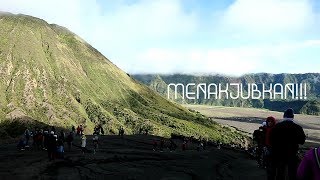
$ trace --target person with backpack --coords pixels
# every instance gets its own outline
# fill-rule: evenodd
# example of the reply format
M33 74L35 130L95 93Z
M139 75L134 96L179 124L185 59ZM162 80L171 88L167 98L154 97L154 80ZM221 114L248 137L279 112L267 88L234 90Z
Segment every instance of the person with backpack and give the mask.
M257 146L255 156L259 167L264 167L265 164L263 160L264 154L264 150L266 138L266 127L267 125L265 121L264 121L260 127L258 128L260 129L255 130L253 134L253 141L256 142Z
M313 148L308 151L305 155L300 164L297 171L297 180L307 180L305 179L312 180L319 180L320 178L320 149L318 146L317 148Z
M275 125L271 132L270 138L270 142L272 149L272 157L275 169L275 175L274 179L279 180L287 179L290 180L295 180L296 178L297 171L299 160L297 155L299 148L299 144L304 144L306 137L304 132L301 126L297 124L293 121L294 117L294 110L290 108L285 111L283 116L283 120Z

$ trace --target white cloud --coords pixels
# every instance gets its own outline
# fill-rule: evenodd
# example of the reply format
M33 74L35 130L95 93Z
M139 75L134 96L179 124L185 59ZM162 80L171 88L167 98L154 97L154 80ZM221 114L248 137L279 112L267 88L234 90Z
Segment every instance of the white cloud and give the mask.
M90 42L94 42L98 47L98 49L108 52L114 51L118 52L137 51L143 48L154 46L159 46L159 44L164 42L169 39L182 37L186 37L194 32L197 26L196 18L194 14L185 14L181 8L180 1L178 0L173 0L151 1L144 0L132 5L123 5L118 7L111 12L102 15L95 19L97 21L92 29L92 34L89 38Z
M123 0L115 1L105 1L103 7L98 1L76 0L57 0L53 1L47 0L0 0L0 11L5 11L28 14L45 19L50 23L55 23L67 27L94 46L119 67L130 73L148 72L169 73L177 72L188 73L222 73L238 75L251 72L273 72L277 73L285 71L280 68L294 59L294 55L305 56L304 61L294 63L306 69L302 71L316 71L317 65L311 67L301 66L307 61L311 61L306 51L312 48L319 48L319 36L308 36L312 33L319 34L320 16L315 13L309 0L236 0L228 8L215 11L213 16L202 14L192 9L187 12L183 9L184 0L142 0L129 4ZM296 72L301 72L301 69L295 69ZM262 39L258 44L256 39ZM212 29L212 20L215 25ZM308 41L304 39L315 39ZM301 38L296 41L296 37Z
M135 60L135 64L126 67L130 72L137 73L141 72L146 73L172 73L176 72L183 73L205 73L209 74L216 73L220 73L232 75L240 75L255 72L285 73L310 72L317 72L320 67L318 63L314 63L316 59L296 59L293 57L301 55L300 53L309 48L314 48L320 51L320 40L308 40L306 41L298 42L287 44L280 44L264 46L252 46L231 48L209 49L187 49L183 50L159 49L150 49L138 55Z
M320 46L320 40L308 40L304 42L304 46Z
M44 19L50 23L57 23L60 25L65 26L69 28L76 29L81 28L80 23L81 25L81 12L84 8L84 2L82 1L73 0L65 1L61 0L53 1L46 1L32 0L28 1L22 0L12 0L8 1L2 0L0 2L1 3L0 10L3 11L9 11L7 12L26 14L38 17ZM86 7L91 10L92 3L86 5Z
M167 43L166 40L179 37L181 38L186 37L193 33L197 27L196 15L191 13L185 13L182 8L180 0L166 0L156 1L142 0L132 4L128 4L123 1L111 1L105 2L110 10L107 12L103 11L101 6L96 1L76 0L57 0L53 1L47 0L14 0L6 1L0 0L0 11L8 11L14 13L21 13L35 16L44 19L50 23L55 23L66 27L77 34L99 50L121 68L125 68L127 64L131 64L137 51L142 51L147 47L157 46L161 43Z
M172 73L176 72L185 73L219 73L238 74L247 73L253 70L256 66L257 61L255 61L260 54L259 49L251 48L253 49L245 48L230 48L226 49L208 49L210 50L200 49L175 50L165 49L150 49L143 53L139 55L136 61L140 66L141 69L138 69L137 72L152 73L152 72L163 73Z
M256 36L270 35L286 33L297 33L304 32L309 29L315 20L315 15L312 10L312 5L309 0L285 0L281 1L277 0L237 0L225 11L223 19L223 28L230 29L239 33L244 33L250 35L258 35Z

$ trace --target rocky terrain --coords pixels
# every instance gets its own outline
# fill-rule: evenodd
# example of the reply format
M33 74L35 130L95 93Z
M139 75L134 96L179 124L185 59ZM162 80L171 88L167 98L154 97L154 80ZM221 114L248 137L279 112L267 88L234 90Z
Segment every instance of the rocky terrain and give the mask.
M0 148L0 175L1 179L99 179L129 179L133 180L148 179L170 180L177 179L186 180L190 179L209 180L215 179L219 180L226 179L244 179L248 180L261 179L265 179L265 171L257 167L256 162L251 159L249 155L243 152L225 149L223 148L219 149L214 146L207 146L206 150L196 151L196 144L189 143L186 151L181 151L181 140L174 140L178 146L177 150L170 152L168 149L152 151L153 147L152 142L155 140L159 141L160 137L141 135L133 135L129 136L124 136L123 140L120 136L101 136L100 141L101 145L95 155L92 151L92 136L87 136L88 147L89 153L82 154L79 148L75 147L69 152L66 148L65 159L57 159L49 162L46 151L32 149L21 151L16 149L16 143L11 143L7 144L1 143ZM80 141L77 137L74 144L79 145Z

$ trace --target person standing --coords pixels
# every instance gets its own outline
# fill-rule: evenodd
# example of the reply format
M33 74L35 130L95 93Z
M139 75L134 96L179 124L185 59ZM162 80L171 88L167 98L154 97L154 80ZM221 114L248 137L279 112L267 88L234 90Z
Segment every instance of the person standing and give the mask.
M26 144L25 142L25 147L29 147L29 146L30 132L28 128L26 128L24 135L25 133L25 138Z
M283 121L279 122L275 126L272 130L270 136L270 142L272 149L272 158L274 163L275 169L275 177L274 179L278 180L287 179L291 180L295 180L299 161L297 155L299 147L299 144L304 144L306 137L302 127L294 122L294 113L293 109L289 108L284 113L283 117Z
M66 141L68 145L68 150L71 151L72 146L74 138L73 135L74 137L73 132L70 132L66 139Z
M71 129L71 131L74 135L76 130L74 124Z
M61 140L63 144L64 144L64 143L66 139L65 134L63 130L61 130L60 133L59 140Z
M260 129L255 130L253 134L253 140L256 142L257 146L255 156L256 159L259 167L264 167L264 163L263 159L264 155L264 149L266 141L266 132L267 124L265 120L260 127L258 128Z
M54 131L51 131L49 136L48 137L48 148L47 146L48 157L50 161L55 159L55 157L57 149L57 138L55 134L54 135Z
M79 125L77 128L77 134L75 135L80 136L80 133L81 129Z
M64 159L64 140L63 142L62 138L59 138L57 141L57 157L60 158Z
M86 151L86 136L83 134L81 137L81 148L83 155Z
M275 175L275 169L273 164L272 153L272 148L270 140L271 133L273 129L276 124L276 121L274 117L270 116L268 118L267 116L266 123L267 125L265 130L266 130L265 140L264 155L264 159L266 167L267 173L267 179L269 180L273 180Z
M81 123L80 128L80 135L84 135L84 127Z
M95 135L95 137L93 139L94 153L95 155L98 148L99 144L99 139L98 135Z

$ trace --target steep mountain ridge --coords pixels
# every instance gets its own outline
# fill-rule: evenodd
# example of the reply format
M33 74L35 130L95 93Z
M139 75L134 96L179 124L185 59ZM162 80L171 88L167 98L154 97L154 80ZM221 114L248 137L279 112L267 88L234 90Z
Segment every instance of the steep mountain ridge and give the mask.
M138 132L140 128L147 129L152 134L168 137L172 133L188 136L200 137L227 142L235 142L240 143L244 140L241 134L233 130L224 128L198 113L192 112L177 104L159 95L146 86L138 82L116 66L99 52L79 37L65 28L54 24L49 24L43 20L25 15L0 14L0 127L17 120L21 121L36 122L46 125L52 125L67 128L81 124L85 124L87 133L91 133L94 126L98 124L102 125L108 134L116 134L121 126L125 128L126 135ZM9 135L10 128L4 128L6 132L0 132Z
M307 100L301 99L295 100L289 99L269 99L268 97L264 99L228 99L224 98L218 99L205 99L201 93L199 98L195 100L182 99L182 92L181 88L178 88L178 99L174 101L180 102L183 101L190 104L199 104L240 107L247 107L264 108L277 111L284 111L288 107L294 108L296 112L315 115L320 115L319 107L320 89L319 81L320 79L320 73L291 74L284 74L286 73L278 74L258 73L256 74L249 74L238 77L233 77L221 75L207 75L199 76L184 74L163 75L147 74L137 74L132 76L156 91L163 96L167 98L167 91L162 91L171 83L176 84L180 83L186 85L189 83L193 83L197 84L204 83L208 84L212 83L219 84L242 83L244 86L244 94L248 94L246 86L251 83L257 84L259 90L262 91L261 85L265 84L268 89L269 85L278 83L282 84L293 83L306 83ZM171 86L170 95L174 94L174 90ZM163 83L156 85L160 78ZM231 93L235 91L234 89L230 88Z

